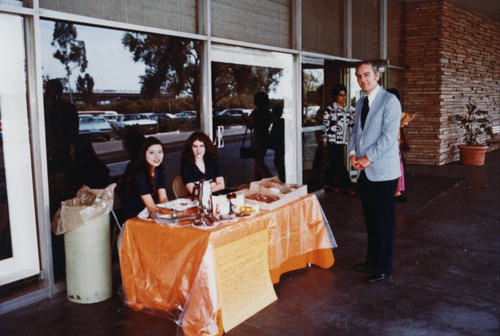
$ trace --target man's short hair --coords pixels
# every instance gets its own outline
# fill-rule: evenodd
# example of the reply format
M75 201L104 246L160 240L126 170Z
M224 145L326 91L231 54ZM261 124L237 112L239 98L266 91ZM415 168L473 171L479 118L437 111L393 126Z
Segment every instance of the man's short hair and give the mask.
M378 73L380 73L379 67L371 61L363 61L357 65L356 70L362 65L371 65L375 74Z
M346 87L342 84L337 84L332 87L331 92L334 99L335 101L340 93L340 91L345 91L343 92L347 93L347 91Z

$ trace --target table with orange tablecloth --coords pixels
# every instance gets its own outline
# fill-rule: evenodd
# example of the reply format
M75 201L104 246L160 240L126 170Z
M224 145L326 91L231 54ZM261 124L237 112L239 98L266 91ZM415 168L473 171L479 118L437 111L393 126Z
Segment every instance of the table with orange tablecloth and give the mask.
M249 217L244 217L231 221L223 221L216 228L205 229L193 227L177 227L137 218L128 220L122 233L120 248L120 260L125 302L131 308L170 318L182 327L183 335L219 335L223 334L215 275L214 249L265 229L269 230L269 269L272 282L278 283L281 274L313 264L325 268L331 267L334 262L332 250L335 244L331 230L327 224L317 197L313 193L273 210L262 211Z

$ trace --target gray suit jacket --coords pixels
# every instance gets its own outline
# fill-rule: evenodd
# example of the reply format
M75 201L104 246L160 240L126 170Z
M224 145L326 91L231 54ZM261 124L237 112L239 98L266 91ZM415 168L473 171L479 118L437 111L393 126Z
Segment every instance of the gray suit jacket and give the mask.
M372 162L365 170L367 178L371 181L387 181L399 178L401 174L399 153L398 146L398 135L401 117L401 106L397 97L381 88L380 89L371 105L367 118L365 122L364 130L361 129L361 112L364 98L360 100L356 106L355 113L355 119L351 134L349 149L349 153L354 152L357 158L367 156Z

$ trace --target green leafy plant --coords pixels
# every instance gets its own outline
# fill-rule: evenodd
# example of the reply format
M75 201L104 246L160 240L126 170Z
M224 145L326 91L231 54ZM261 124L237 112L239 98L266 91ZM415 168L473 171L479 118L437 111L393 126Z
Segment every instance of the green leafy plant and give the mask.
M455 116L456 120L459 124L459 126L465 130L465 134L464 141L468 146L475 146L479 145L478 141L478 137L484 133L485 133L488 126L491 123L487 116L489 116L487 111L477 109L476 105L472 103L468 103L466 106L467 110L466 114Z

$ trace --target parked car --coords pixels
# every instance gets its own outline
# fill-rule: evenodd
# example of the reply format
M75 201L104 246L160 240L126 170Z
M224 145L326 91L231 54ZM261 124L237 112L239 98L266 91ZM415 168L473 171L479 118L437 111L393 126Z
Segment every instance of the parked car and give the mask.
M83 135L88 136L93 140L110 140L113 132L113 129L109 123L104 117L98 116L94 116L85 114L81 114L79 117L79 135Z
M136 114L125 114L120 117L118 121L123 124L123 127L132 126L136 126L143 130L146 133L150 134L157 133L159 129L157 121L149 119L147 115L140 113Z

